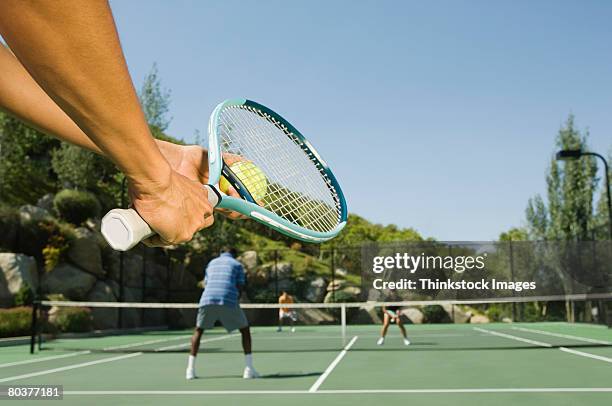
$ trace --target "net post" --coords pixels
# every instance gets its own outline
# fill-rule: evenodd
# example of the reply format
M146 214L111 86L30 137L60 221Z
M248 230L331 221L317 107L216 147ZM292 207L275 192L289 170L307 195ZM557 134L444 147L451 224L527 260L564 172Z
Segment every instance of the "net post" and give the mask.
M332 286L334 289L331 290L332 301L335 302L335 251L334 247L332 244L331 251L330 266L331 276L331 280Z
M341 303L341 328L342 342L344 347L346 344L346 330L347 326L346 319L346 305L345 303Z
M39 305L38 301L34 301L32 306L31 327L30 350L30 354L34 354L36 341L36 337L38 328L37 321L37 316Z
M278 250L274 248L274 279L275 293L275 297L278 298L280 293L279 290L278 269Z
M509 253L510 267L512 282L516 282L515 278L514 261L513 248L512 239L510 239L509 244ZM512 304L512 318L513 322L517 322L517 313L516 304L514 301Z

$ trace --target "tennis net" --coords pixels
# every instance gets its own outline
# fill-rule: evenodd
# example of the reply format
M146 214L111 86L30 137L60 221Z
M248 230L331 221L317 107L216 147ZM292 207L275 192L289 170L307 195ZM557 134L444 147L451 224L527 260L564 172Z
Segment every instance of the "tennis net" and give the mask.
M612 297L612 293L608 293L520 298L498 298L487 300L460 300L344 303L241 304L251 327L254 352L336 351L343 348L355 335L360 337L359 344L352 349L375 349L384 317L384 309L394 309L400 322L394 319L389 331L390 338L384 348L400 350L403 344L397 324L403 324L412 343L411 350L439 350L531 347L529 341L510 341L501 339L504 330L516 333L517 328L529 329L536 326L564 346L612 346L612 330L601 326L590 328L584 341L571 339L575 325L592 327L601 320ZM193 303L151 303L40 301L34 305L31 351L40 350L105 352L139 352L154 353L185 352L189 351L191 331L194 327L198 305ZM241 352L240 335L236 332L228 335L220 325L204 333L201 348L202 352ZM282 307L288 310L279 331L279 311Z

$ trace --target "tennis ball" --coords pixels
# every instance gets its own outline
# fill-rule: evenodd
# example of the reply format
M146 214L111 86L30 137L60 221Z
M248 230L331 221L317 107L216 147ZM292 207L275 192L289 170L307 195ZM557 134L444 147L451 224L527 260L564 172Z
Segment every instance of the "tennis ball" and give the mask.
M230 168L235 175L245 186L255 201L261 201L266 195L268 184L267 178L261 169L251 162L245 161L238 161L231 165ZM227 179L222 176L219 183L219 188L222 192L227 194L230 185Z

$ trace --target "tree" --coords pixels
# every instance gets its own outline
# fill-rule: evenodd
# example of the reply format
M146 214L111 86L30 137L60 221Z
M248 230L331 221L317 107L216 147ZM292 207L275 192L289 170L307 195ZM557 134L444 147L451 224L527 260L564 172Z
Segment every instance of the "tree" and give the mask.
M58 141L39 132L27 126L23 123L10 115L0 112L0 201L13 206L36 203L37 199L53 190L55 180L50 169L50 152L59 145Z
M139 93L139 98L147 121L154 136L158 139L168 127L172 119L168 117L171 91L170 90L162 88L161 81L158 75L157 63L154 63L151 70L145 78L141 89Z
M499 237L499 241L525 241L529 239L529 233L525 228L514 227L506 232L502 232Z
M600 181L603 185L599 200L596 207L596 212L594 222L594 231L596 239L605 240L609 239L609 228L608 221L609 223L608 202L605 187L610 187L609 185L605 185L606 178L603 174ZM608 165L612 164L612 153L609 153L607 159ZM612 168L610 168L609 178L612 179Z
M552 156L547 176L547 204L539 195L529 200L526 214L530 238L548 240L586 240L592 238L595 222L593 210L593 204L597 183L596 172L597 168L595 160L591 157L584 157L577 160L560 163ZM565 124L559 131L556 141L556 150L563 149L578 149L587 150L588 131L582 133L575 127L573 115L570 115Z
M54 172L56 173L60 188L73 189L91 192L95 194L105 210L116 207L120 204L121 184L121 180L122 176L114 164L109 160L103 157L79 147L66 143L62 143L60 147L51 152L52 159L51 164Z

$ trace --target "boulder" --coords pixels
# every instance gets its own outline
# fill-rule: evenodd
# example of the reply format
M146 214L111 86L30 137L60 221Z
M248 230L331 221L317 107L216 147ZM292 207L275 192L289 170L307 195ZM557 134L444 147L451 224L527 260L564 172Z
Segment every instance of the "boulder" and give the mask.
M117 314L117 327L132 328L140 326L140 309L132 308L124 308L122 309L118 309ZM129 288L124 288L124 302L140 302L142 298L140 290ZM110 280L104 281L110 288L112 293L117 300L120 301L120 289L117 282ZM119 315L120 311L122 320L121 326L119 326Z
M41 283L43 293L58 293L63 294L68 300L82 300L86 299L88 293L96 282L96 277L71 265L66 263L62 263L50 271L44 274Z
M487 316L483 315L474 315L470 318L469 322L472 324L485 324L490 322L489 318Z
M261 270L261 269L254 272L249 272L248 275L248 282L250 285L257 286L262 286L267 284L270 279L270 277L269 273L264 270Z
M442 306L452 319L454 323L468 323L473 314L470 310L466 311L459 306L455 305L447 304L442 305Z
M306 288L305 293L305 297L307 301L319 303L324 299L326 291L326 283L325 279L321 277L317 277L309 282L308 286Z
M368 305L356 309L354 308L347 308L347 315L350 324L365 324L369 325L374 324L382 324L382 310L380 307L372 305Z
M297 313L299 321L307 325L322 324L332 324L336 323L334 316L327 311L323 309L318 309L315 308L311 309L301 309Z
M348 271L342 268L336 268L335 271L334 271L336 276L345 277L348 275Z
M353 286L348 286L344 288L341 291L345 293L353 296L357 298L358 299L359 298L361 294L361 290L359 287Z
M418 308L414 308L413 307L409 308L406 308L401 311L402 315L409 319L412 324L422 324L424 320L424 316L422 312Z
M257 252L255 251L245 251L244 253L237 258L243 265L246 271L254 270L257 266L258 260Z
M67 252L67 257L71 263L88 272L94 275L102 277L106 274L102 266L102 260L100 247L98 243L96 235L91 231L84 227L79 227L75 229L76 239L72 241Z
M268 264L260 268L264 271L268 273L269 280L272 280L277 277L279 279L287 279L291 278L293 273L292 264L288 262L279 262L276 264Z
M94 329L104 330L105 329L113 329L118 327L118 308L108 308L92 307L91 311ZM97 281L89 292L87 298L88 301L98 302L116 302L117 300L115 295L113 292L113 287L105 282Z
M345 287L347 286L347 282L344 280L333 280L335 281L330 281L327 287L328 292L341 290Z
M273 265L272 270L273 273L276 270L279 279L290 279L293 273L292 264L287 262L280 262L274 267Z
M19 208L19 212L20 218L22 222L34 221L38 221L43 220L50 217L50 213L46 210L42 208L36 206L30 205L24 205Z
M335 298L335 292L333 291L328 291L325 296L324 299L324 303L333 303L336 301Z
M283 291L293 292L292 291L294 286L294 281L291 279L279 279L278 283L278 287L279 293ZM271 286L274 286L274 282L272 282Z
M142 285L143 258L139 255L128 253L124 253L124 269L123 280L124 286L135 288L140 288Z
M27 285L31 288L34 293L38 288L38 277L36 261L34 258L22 254L8 253L0 253L0 305L5 306L9 306L13 305L14 297L21 289Z
M49 212L53 211L53 204L54 194L50 193L46 194L37 201L36 206L40 208Z
M18 245L18 238L20 230L20 215L15 211L10 210L5 213L0 213L0 251L12 252L16 251L23 252Z
M182 269L173 271L169 274L169 284L167 288L170 295L168 300L175 302L190 302L198 300L203 287L198 286L199 282L195 276L184 267Z

